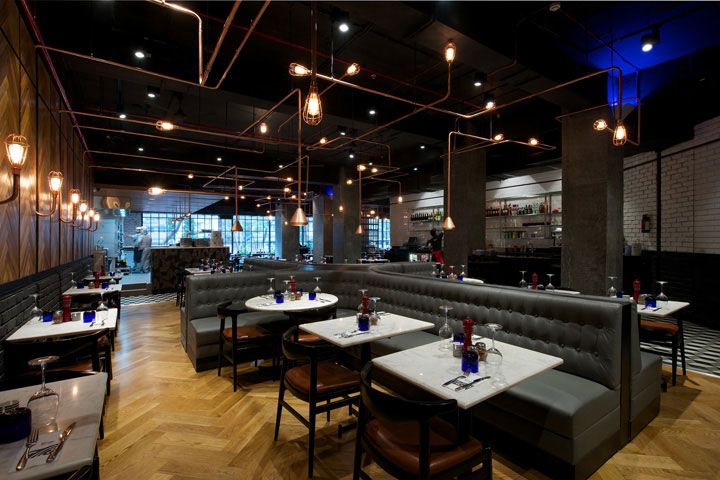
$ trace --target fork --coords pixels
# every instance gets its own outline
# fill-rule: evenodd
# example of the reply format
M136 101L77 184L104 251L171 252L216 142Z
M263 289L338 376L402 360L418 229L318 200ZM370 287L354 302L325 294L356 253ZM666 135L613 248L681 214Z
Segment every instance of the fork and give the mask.
M31 447L38 441L39 432L38 428L33 428L26 442L26 446L22 456L17 465L16 468L17 471L24 469L27 463Z

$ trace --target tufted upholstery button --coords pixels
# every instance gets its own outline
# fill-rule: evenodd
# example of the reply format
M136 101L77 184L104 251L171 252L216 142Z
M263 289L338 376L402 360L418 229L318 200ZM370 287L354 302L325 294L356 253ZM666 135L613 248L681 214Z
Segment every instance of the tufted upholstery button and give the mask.
M561 343L560 346L561 348L565 348L565 344L563 343Z
M581 352L581 348L580 347L576 347L576 351L579 352Z
M599 356L599 352L595 351L597 352L594 352L594 354L597 358Z

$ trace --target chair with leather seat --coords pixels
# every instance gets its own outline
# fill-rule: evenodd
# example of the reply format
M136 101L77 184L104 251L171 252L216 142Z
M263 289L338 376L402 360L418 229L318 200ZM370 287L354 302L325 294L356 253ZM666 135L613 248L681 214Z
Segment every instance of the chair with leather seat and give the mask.
M256 360L266 357L267 352L271 352L273 372L276 370L278 353L277 335L258 325L249 325L237 326L238 315L246 309L230 308L232 302L226 302L218 306L217 313L220 320L218 351L218 376L220 376L223 365L223 360L229 361L233 369L233 391L237 391L237 362L248 360ZM225 328L226 317L231 317L231 328ZM226 345L230 345L230 355L226 351Z
M311 323L336 318L337 309L336 305L332 305L309 311L297 312L292 315L293 320L296 325L307 323ZM315 344L325 342L321 338L314 334L298 330L296 340L301 343Z
M283 354L281 378L278 398L274 440L278 439L282 411L284 407L305 426L309 429L308 442L308 478L313 477L313 467L316 415L329 412L336 409L356 405L358 401L359 383L359 373L326 358L336 349L332 345L324 343L309 344L296 341L297 327L292 327L282 335L282 348ZM309 404L309 415L307 419L284 399L286 390Z
M439 416L451 416L458 419L458 408L456 400L415 401L401 398L373 388L371 384L372 361L361 371L361 397L360 414L356 439L353 480L371 478L362 470L362 454L366 453L384 470L399 479L488 479L492 477L491 449Z
M686 368L683 324L682 319L678 319L661 321L646 319L641 316L639 321L640 323L640 341L658 345L670 346L671 350L672 368L672 385L675 386L677 378L677 362L678 352L680 352L683 377L686 375ZM658 353L655 349L651 351Z

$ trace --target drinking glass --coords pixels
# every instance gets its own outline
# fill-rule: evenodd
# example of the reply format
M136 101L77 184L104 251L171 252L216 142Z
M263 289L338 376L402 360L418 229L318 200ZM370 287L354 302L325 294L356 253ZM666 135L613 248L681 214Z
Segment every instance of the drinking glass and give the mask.
M498 361L501 362L502 360L502 355L500 351L496 348L495 343L495 333L503 329L502 325L495 323L489 323L484 326L492 332L491 335L492 346L487 349L487 353L497 355L500 360ZM488 360L488 364L492 364L490 360ZM488 359L490 358L488 355Z
M664 286L667 282L668 281L657 281L657 282L660 286L660 292L656 297L656 301L658 306L665 307L669 306L668 305L669 300L667 296L668 295L665 295L663 290Z
M115 271L110 271L109 274L111 278L110 279L109 283L112 284L117 284L117 282L115 278Z
M271 277L266 279L268 280L270 285L266 293L268 298L273 298L273 296L275 292L274 286L274 282L275 278Z
M98 320L100 320L103 326L108 315L108 308L104 301L104 292L100 291L101 301L99 305L96 310Z
M322 277L312 277L315 279L316 283L316 287L314 288L314 292L317 294L321 293L321 290L319 286L319 282L321 278Z
M453 331L449 324L448 313L449 310L452 310L452 307L446 305L442 305L438 308L444 312L444 325L439 329L438 334L442 339L439 348L442 350L448 350L452 348L453 335Z
M610 283L610 287L607 291L607 296L612 298L616 298L617 294L617 291L614 285L614 283L617 277L615 276L609 276Z
M525 288L525 290L528 286L528 284L526 280L525 279L525 275L526 271L520 271L521 275L521 279L519 283L519 287L521 288Z
M466 276L465 269L465 265L461 265L461 270L460 274L457 275L457 280L459 281L463 281L464 277Z
M371 303L369 308L370 310L370 321L371 325L377 325L380 318L377 307L378 301L382 298L378 297L370 297Z
M35 367L39 366L41 369L41 377L42 381L41 388L31 396L26 406L32 411L32 423L34 428L47 427L53 425L56 419L59 403L59 395L53 390L47 387L45 381L45 375L46 365L51 362L58 360L59 356L47 356L33 359L28 362L30 366Z
M548 283L545 288L546 291L553 291L555 290L555 286L551 283L552 281L552 276L553 278L554 274L549 273L547 274L548 278Z
M284 283L286 288L284 293L284 297L288 298L290 294L289 287L290 280L283 280L283 284Z
M33 297L34 301L34 306L31 311L30 313L31 319L37 319L42 322L43 312L38 306L38 294L32 294L29 296Z

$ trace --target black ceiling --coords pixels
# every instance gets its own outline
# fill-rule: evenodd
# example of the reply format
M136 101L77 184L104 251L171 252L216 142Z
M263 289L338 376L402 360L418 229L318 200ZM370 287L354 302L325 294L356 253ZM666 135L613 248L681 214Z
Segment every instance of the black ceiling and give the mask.
M349 62L358 62L363 70L352 82L425 104L442 96L446 90L443 45L451 38L458 46L458 56L452 70L452 94L441 107L467 113L480 107L482 95L492 91L499 105L598 69L592 60L597 51L627 54L608 41L656 25L669 25L690 14L718 15L716 3L666 2L566 2L555 12L544 2L320 2L318 24L318 71L339 76ZM178 124L219 132L224 136L178 132L160 135L214 145L199 145L148 138L138 134L159 134L154 128L111 119L79 116L90 147L94 154L96 184L147 186L157 183L173 188L200 187L229 166L238 166L251 195L284 188L284 177L297 175L294 169L277 169L296 159L294 119L278 131L277 127L297 111L293 98L268 119L272 141L262 143L232 138L294 87L307 91L308 80L287 75L290 61L310 65L310 2L271 2L220 89L213 90L57 53L51 53L75 111L116 117L121 111L138 120L171 119ZM30 3L46 45L133 66L195 83L198 79L197 20L152 2L96 1L34 1ZM642 69L642 75L661 77L661 86L643 98L643 149L659 148L688 137L694 124L719 112L718 42L706 41L702 48ZM477 119L472 127L484 134L500 129L513 138L537 137L548 144L560 146L558 113L607 102L606 80L600 77ZM455 117L436 112L423 112L367 138L391 146L393 163L409 188L421 188L443 170L440 155L445 151L447 132L455 126ZM412 106L336 85L323 96L324 120L318 127L303 126L303 142L310 145L323 136L337 137L339 125L360 133L413 110ZM310 152L312 182L318 185L338 181L337 166L351 166L359 161L387 161L385 147L360 143L353 146L357 158L349 160L348 149ZM540 154L521 146L506 145L488 150L488 174L496 174L559 159L560 150ZM241 4L212 70L208 85L216 84L263 3L246 1ZM234 2L179 2L202 17L204 63L208 60ZM352 29L343 35L332 24L338 9L349 14ZM472 85L476 72L494 72L480 89ZM159 172L143 175L104 168L136 167ZM152 101L147 96L147 87L158 87L160 96ZM209 188L231 188L231 182L215 181ZM150 56L140 61L132 53L140 48ZM375 194L380 196L389 184L377 182ZM321 90L329 85L320 81Z

